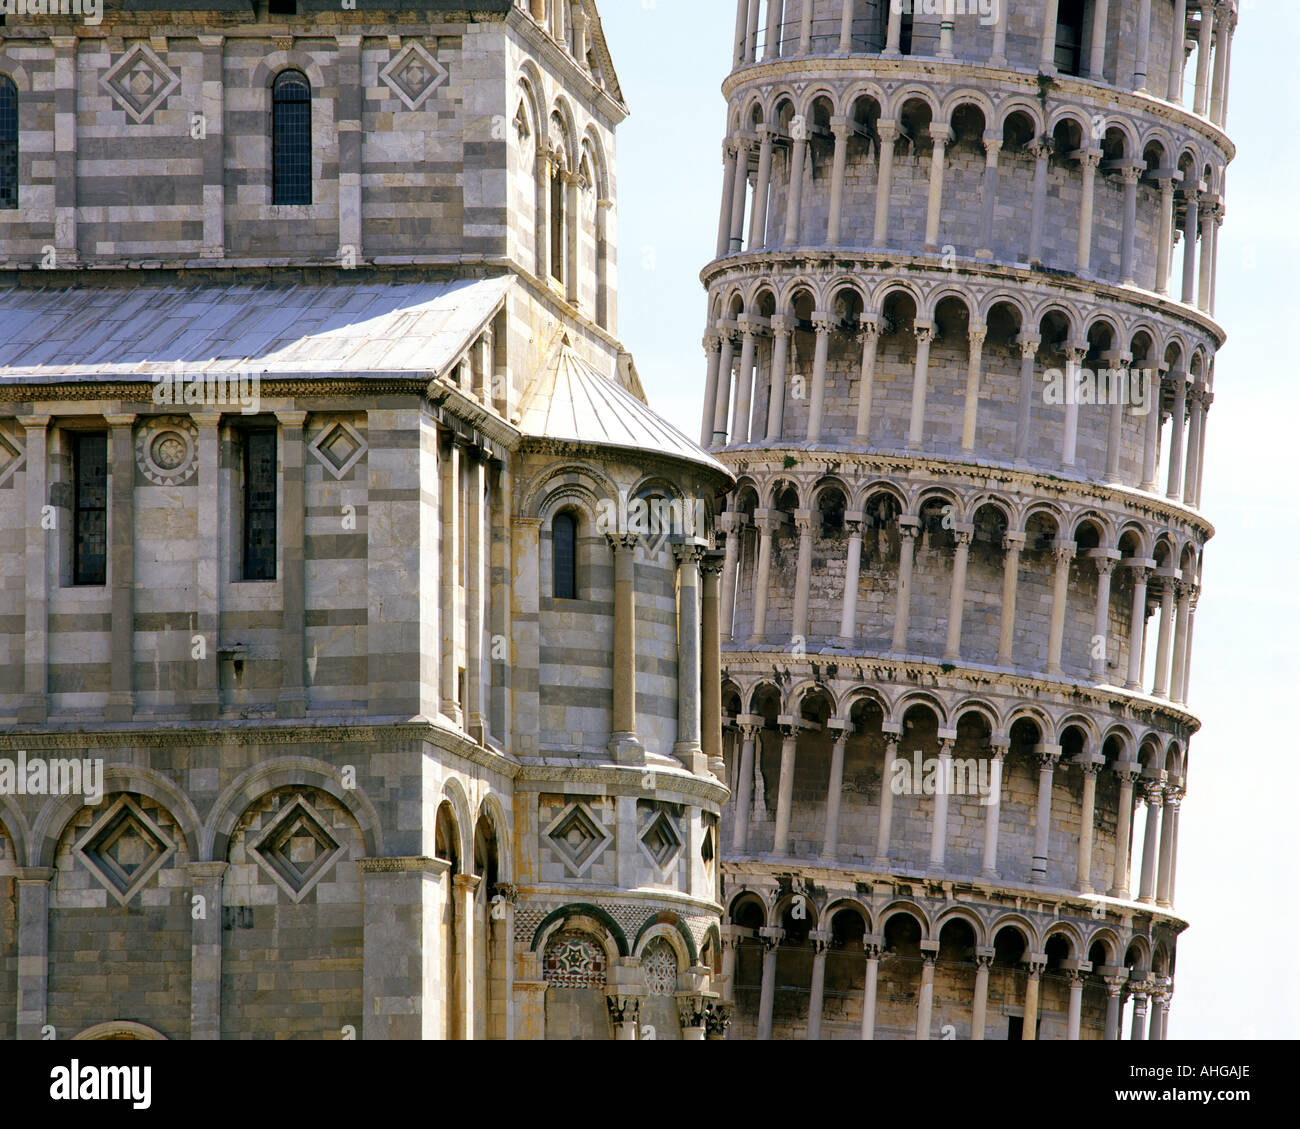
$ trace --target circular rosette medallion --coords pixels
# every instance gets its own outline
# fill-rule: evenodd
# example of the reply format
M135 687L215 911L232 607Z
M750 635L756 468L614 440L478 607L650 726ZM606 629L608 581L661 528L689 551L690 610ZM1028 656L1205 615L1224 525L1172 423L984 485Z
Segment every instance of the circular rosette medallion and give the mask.
M136 452L137 464L143 475L155 484L169 486L183 484L193 477L198 461L198 432L192 421L184 417L160 417L146 420L138 430L136 438Z

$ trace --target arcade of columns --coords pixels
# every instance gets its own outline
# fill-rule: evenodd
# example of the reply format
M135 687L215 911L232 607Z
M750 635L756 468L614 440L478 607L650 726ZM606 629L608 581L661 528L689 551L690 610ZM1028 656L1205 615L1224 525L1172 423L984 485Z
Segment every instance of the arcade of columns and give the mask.
M841 835L846 749L854 727L843 704L820 726L803 718L799 696L783 695L777 717L759 715L755 693L772 675L845 704L865 688L888 702L893 682L923 682L954 707L993 678L991 711L1008 720L1036 704L1061 723L1031 748L1039 766L1031 887L1050 886L1055 913L1042 921L1073 922L1084 938L1119 928L1124 939L1094 968L1087 940L1059 972L1071 980L1066 1037L1080 1037L1082 991L1089 976L1105 983L1109 1007L1099 1037L1120 1038L1122 1006L1133 999L1132 1038L1164 1038L1179 921L1172 913L1179 813L1186 786L1186 745L1197 724L1186 709L1203 545L1213 532L1200 515L1214 355L1225 336L1213 317L1224 170L1234 151L1223 132L1236 4L1174 2L1172 25L1149 0L1136 0L1137 55L1108 83L1106 37L1094 34L1078 79L1054 72L1056 4L1000 4L991 55L964 42L970 21L939 17L938 51L915 73L900 50L901 13L891 12L880 55L861 46L853 0L740 0L716 262L705 269L711 312L702 436L758 503L732 506L719 525L727 539L720 612L724 672L741 699L727 729L733 797L725 899L734 909L725 972L735 973L735 944L756 936L764 947L756 1031L771 1038L783 930L777 903L792 871L815 874L830 907L838 893L917 874L948 883L945 899L911 896L923 921L940 921L955 879L994 918L1025 891L999 874L1001 792L983 811L981 875L952 874L948 795L934 796L926 844L900 844L891 788L880 788L873 852ZM1031 181L1006 176L1003 127L1041 71L1054 76L1080 117L1121 127L1121 157L1083 132L1078 151L1056 154L1079 174L1078 211L1066 211L1067 233L1048 213L1053 136L1068 114L1035 116ZM1048 461L1034 447L1036 389L1053 356L1072 387L1087 364L1158 381L1157 408L1138 424L1114 401L1090 449L1084 438L1087 402L1060 405ZM975 513L993 498L1007 521L996 665L976 663L962 628ZM946 636L911 642L923 505L933 486L956 498ZM892 624L863 633L859 612L869 500L886 489L901 498ZM903 443L882 440L881 342L897 329L885 307L906 282L916 310ZM1026 647L1018 613L1031 515L1051 504L1074 515L1055 519L1045 646ZM795 771L805 735L815 728L833 740L819 852L794 864ZM987 399L988 314L997 304L1015 308L1020 366L1014 429L981 418ZM815 615L816 496L832 467L845 493L843 584L833 607ZM961 291L970 318L956 419L935 404L938 301ZM929 101L931 153L913 155L920 176L907 186L924 215L923 238L900 232L898 161L905 100ZM988 116L982 189L974 199L952 192L954 113L966 93ZM1068 767L1083 769L1074 876L1047 873L1054 784ZM1062 663L1067 640L1114 635L1111 603L1120 576L1133 591L1119 675L1108 676L1105 651L1085 674ZM771 848L754 842L752 819L760 735L775 723L781 744ZM773 111L787 97L802 121L814 106L788 88L793 81L836 104L822 125L828 173L812 177L813 137ZM1097 182L1109 173L1122 185L1117 257L1098 255ZM1060 740L1069 713L1086 716L1103 739L1123 726L1120 755L1103 757L1100 742L1064 760ZM813 959L806 1037L819 1038L830 917L809 935ZM887 947L882 920L867 935L861 1037L873 1038L879 962ZM939 936L924 926L916 1035L929 1038ZM848 405L830 397L833 346L853 333L861 346ZM791 613L773 615L779 546L792 523L798 538ZM1009 262L994 251L998 209L1010 205L1029 217L1026 243ZM1158 51L1158 37L1181 22L1197 44L1192 112L1183 108L1185 51ZM1043 8L1040 57L1008 60L1008 29ZM992 949L977 945L971 1038L983 1038ZM884 710L885 780L903 750L905 699ZM1024 1015L1037 1015L1046 959L1031 942L1025 956ZM1070 616L1071 574L1085 561L1096 591L1095 614ZM866 137L880 142L873 185L852 175L851 141ZM788 646L832 611L840 630L807 658ZM1128 874L1139 797L1147 806L1136 899ZM1111 826L1097 821L1100 773L1113 772L1118 798ZM988 739L998 790L1011 745L1010 720ZM955 712L939 725L940 779L947 779L957 737ZM1104 834L1114 864L1104 894L1093 886L1092 859ZM1111 529L1094 547L1079 547L1085 514L1103 513ZM735 922L742 898L765 901L764 925L756 931ZM1091 8L1098 31L1125 5L1099 0ZM859 118L854 101L869 93L880 119ZM1147 614L1160 611L1153 663L1148 650ZM1064 335L1039 322L1050 309L1062 312ZM799 496L797 509L777 498L787 486ZM892 641L882 649L866 645L865 633ZM811 192L828 194L818 219ZM796 332L813 343L796 358ZM1157 82L1151 60L1168 56ZM823 34L839 12L838 36ZM1181 278L1173 260L1181 236Z

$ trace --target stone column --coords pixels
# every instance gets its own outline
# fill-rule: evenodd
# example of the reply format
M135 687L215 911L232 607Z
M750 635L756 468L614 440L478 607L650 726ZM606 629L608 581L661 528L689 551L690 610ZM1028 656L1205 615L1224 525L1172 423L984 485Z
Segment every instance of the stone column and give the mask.
M1069 987L1069 996L1067 1018L1067 1041L1078 1041L1080 1037L1082 998L1084 983L1084 972L1078 968L1067 970L1066 975Z
M1183 495L1183 461L1184 439L1183 433L1187 426L1187 373L1178 372L1173 376L1174 400L1173 431L1170 435L1169 458L1169 498L1171 502L1179 502Z
M748 931L732 924L724 923L721 928L722 965L720 991L722 1001L730 1002L734 1000L734 983L738 949L742 935L750 935Z
M482 880L478 875L456 874L452 880L455 902L456 943L459 969L461 1011L457 1036L462 1041L473 1041L475 1036L475 1023L479 991L475 971L475 893Z
M1086 346L1081 343L1069 345L1065 350L1066 360L1066 398L1062 450L1062 464L1067 469L1076 467L1077 455L1079 407L1079 391L1081 367L1087 354Z
M831 119L831 126L835 139L828 223L827 246L834 247L839 244L842 222L844 184L847 162L849 141L854 132L848 118L836 116Z
M827 932L813 931L809 938L813 953L813 965L811 979L809 1009L805 1040L816 1041L821 1040L821 1031L824 996L827 950L831 935Z
M48 966L50 928L49 907L51 884L56 872L52 867L20 867L15 872L16 900L17 964L16 1035L20 1041L41 1041L47 1020Z
M886 747L881 786L879 821L877 831L876 856L871 867L876 870L886 870L889 866L889 853L891 844L892 814L894 795L892 784L894 776L894 766L899 747L901 734L886 732Z
M483 646L486 616L485 603L490 594L487 558L492 527L485 520L484 510L487 505L485 452L476 449L471 454L467 467L469 502L467 509L467 547L468 583L466 589L467 672L466 687L467 730L473 740L482 745L487 745L489 708L485 700L483 670Z
M1214 249L1217 227L1215 219L1216 197L1207 195L1203 202L1205 206L1199 211L1201 240L1201 250L1199 263L1198 308L1204 312L1209 312L1211 303L1211 294L1213 283Z
M1203 117L1208 113L1210 98L1210 84L1214 29L1214 0L1201 0L1200 4L1199 41L1197 55L1197 65L1194 102L1194 113Z
M1035 826L1034 852L1032 862L1032 881L1037 884L1047 882L1050 844L1049 846L1052 792L1055 768L1061 753L1060 747L1043 744L1036 748L1035 755L1039 763L1038 793Z
M711 330L705 336L703 344L707 357L707 371L700 445L705 451L710 447L713 436L713 422L716 411L721 357L721 338L716 330Z
M1206 455L1208 448L1208 415L1215 398L1213 393L1207 390L1202 394L1203 410L1204 414L1202 424L1200 451L1197 461L1197 478L1194 494L1193 503L1197 508L1201 507L1203 496L1203 482L1207 460Z
M808 145L806 133L801 131L793 140L791 151L784 246L789 247L795 246L798 242L803 189L803 177Z
M1044 19L1040 45L1040 71L1050 75L1056 74L1055 55L1059 8L1058 0L1043 0Z
M1162 909L1169 909L1174 906L1170 895L1174 881L1174 822L1178 817L1178 808L1183 802L1176 788L1165 787L1164 811L1160 823L1160 869L1156 883L1156 904Z
M903 9L901 5L895 5L891 3L889 6L885 50L881 53L885 56L897 56L901 54L901 28Z
M850 536L847 558L840 632L840 644L846 648L852 648L856 642L857 618L863 538L862 530L864 515L846 516L845 523Z
M874 1035L881 945L868 936L864 941L864 949L866 957L866 969L861 1026L861 1041L874 1041Z
M937 960L938 942L921 941L922 957L921 981L918 996L916 1039L920 1041L929 1041L933 1005L935 965Z
M644 750L637 737L636 670L636 587L635 570L636 548L639 538L634 535L607 535L614 558L614 649L611 730L609 749L618 764L644 764Z
M701 661L700 702L702 749L709 771L720 780L724 778L726 769L723 752L721 686L721 643L719 586L723 565L722 553L715 551L703 555L700 565L702 580L700 657Z
M615 1041L637 1041L640 1027L640 998L626 995L607 995L606 1002L615 1032Z
M1196 488L1199 478L1199 465L1202 457L1205 414L1206 386L1203 382L1198 382L1189 393L1191 404L1189 434L1186 458L1186 468L1183 485L1183 501L1185 505L1194 506L1200 502L1196 494Z
M1029 261L1032 266L1043 266L1042 250L1044 237L1045 218L1050 144L1039 137L1028 146L1029 151L1033 154L1036 160L1032 199L1031 228L1029 251Z
M1192 586L1186 582L1178 586L1176 627L1174 636L1171 699L1175 704L1184 704L1186 697L1186 669L1189 650L1190 621L1192 594Z
M1041 340L1039 335L1022 333L1017 340L1021 358L1015 454L1016 463L1025 464L1028 459L1033 404L1037 393L1034 380L1037 355Z
M798 510L795 515L795 525L800 537L796 575L794 607L792 625L792 635L797 639L807 640L812 565L814 512L809 510Z
M1106 37L1108 28L1109 0L1094 0L1093 22L1091 38L1091 47L1088 71L1088 77L1097 82L1105 82Z
M720 607L720 634L723 641L731 642L734 630L734 613L739 557L748 520L743 513L728 513L722 515L718 524L718 534L725 538Z
M1185 196L1187 204L1187 213L1184 225L1185 249L1183 268L1183 283L1181 301L1186 305L1194 305L1196 298L1197 257L1197 238L1200 226L1199 203L1199 191L1194 187L1185 188Z
M992 741L990 767L989 793L984 802L985 810L985 834L981 875L988 879L998 879L997 860L999 839L1003 768L1009 748L1009 737L1004 734L994 734Z
M1121 469L1121 458L1123 451L1123 426L1126 396L1113 394L1109 412L1107 450L1106 482L1116 486L1124 485ZM1128 391L1133 387L1131 370L1132 356L1126 352L1108 353L1106 359L1111 366L1110 370L1111 392Z
M1170 654L1178 577L1182 574L1170 567L1156 571L1156 575L1161 581L1161 616L1157 642L1155 681L1152 691L1153 697L1164 698L1169 697Z
M1170 292L1170 278L1173 248L1174 214L1175 192L1173 175L1158 177L1160 188L1160 203L1157 259L1156 292L1167 296Z
M48 425L52 417L45 414L20 417L19 421L25 429L26 455L24 467L25 489L25 549L23 574L24 642L24 695L17 712L17 723L43 725L48 717L48 567L47 554L50 550L51 531L47 529L44 511L49 493Z
M781 46L784 0L769 0L767 7L767 23L765 39L764 62L780 57L781 53Z
M770 1041L772 1034L772 1021L776 980L776 968L779 946L785 935L783 928L765 927L759 930L763 946L763 956L759 1011L756 1036L758 1041Z
M1163 1041L1163 1029L1167 994L1163 980L1158 980L1151 996L1151 1008L1149 1022L1149 1041Z
M1134 809L1134 785L1140 774L1140 766L1133 762L1125 762L1114 765L1119 784L1119 791L1117 807L1117 827L1115 841L1115 855L1112 884L1109 897L1127 901L1130 897L1129 882L1129 859L1132 836L1132 824Z
M822 857L827 860L837 858L843 782L843 773L846 741L849 735L848 724L838 719L831 719L826 725L833 734L834 739L827 795L826 826Z
M191 1017L189 1039L194 1040L218 1040L221 1036L222 892L222 880L228 864L223 861L190 863L188 868L193 909L191 913Z
M201 117L203 156L203 236L200 258L219 259L225 255L224 109L223 36L202 34L197 37L202 53ZM191 117L191 130L195 123Z
M78 263L78 188L81 181L77 171L78 155L77 104L78 38L71 35L50 35L50 43L53 49L53 77L52 106L54 111L53 160L49 166L53 183L55 263L64 269Z
M984 139L986 163L982 188L980 240L976 255L978 259L990 260L994 258L993 245L994 222L999 186L999 163L1003 142L1001 134L994 132L985 132Z
M1142 665L1145 647L1147 591L1148 579L1152 573L1146 560L1126 562L1132 568L1133 588L1129 648L1129 660L1125 690L1140 691L1142 687Z
M790 856L789 832L792 813L793 791L799 724L794 716L779 718L783 738L778 783L778 794L775 821L773 855L778 858Z
M1117 550L1096 550L1094 559L1097 572L1097 590L1092 657L1092 674L1095 681L1105 682L1109 676L1108 664L1110 629L1110 599L1113 573L1119 562L1119 555ZM1102 640L1102 647L1095 646L1098 639Z
M1001 624L998 665L1004 667L1012 666L1014 661L1014 640L1020 556L1026 538L1022 532L1004 536L1003 547L1005 554L1002 597Z
M728 440L731 402L732 373L734 362L736 340L739 335L734 326L720 328L721 348L713 425L712 447L725 446Z
M1031 954L1028 959L1028 974L1026 988L1022 1040L1027 1041L1037 1041L1040 986L1041 977L1046 965L1046 954Z
M128 722L136 711L133 687L134 661L135 558L135 486L134 415L105 415L109 427L110 519L111 646L110 691L104 717L108 722ZM293 698L295 687L301 699L302 668L299 662L296 684L291 656L302 654L302 622L292 612L301 608L301 543L302 521L301 488L301 421L306 414L296 413L298 424L296 452L298 458L296 508L291 487L294 452L288 425L283 456L285 487L283 502L284 621L281 642L285 689L281 696L280 716L303 716L299 713L286 715L285 696ZM293 586L293 534L297 533L298 584Z
M880 142L880 161L874 222L873 246L878 250L888 247L889 218L892 190L892 182L895 154L895 145L900 131L897 123L891 120L879 120L876 127ZM891 26L901 17L891 12Z
M197 504L198 552L195 562L195 625L207 648L205 656L196 661L196 688L192 701L192 710L195 717L205 720L216 719L220 708L219 672L220 583L219 576L220 509L219 488L220 414L195 412L190 416L198 433L198 465Z
M1167 100L1178 105L1182 105L1182 99L1186 56L1187 0L1174 0L1174 16L1172 26L1170 67L1168 76L1167 93Z
M458 592L463 532L460 528L458 499L460 484L461 444L453 434L442 451L441 510L441 637L441 712L459 727L463 721L458 695L458 665L456 647Z
M358 264L362 254L362 122L363 118L362 39L361 35L338 35L336 116L338 153L339 259L345 266Z
M1136 56L1133 80L1133 90L1141 92L1147 91L1148 81L1152 9L1151 0L1139 0L1135 47Z
M924 249L928 253L936 253L939 249L939 238L945 171L946 147L953 138L953 131L947 123L931 124L929 131L933 143L929 181L927 223Z
M1146 830L1138 901L1152 905L1155 901L1157 855L1160 829L1163 788L1162 772L1157 777L1144 779L1144 799L1147 807Z
M741 736L741 748L737 794L733 808L733 824L732 845L734 851L742 853L748 851L748 832L753 800L754 766L757 742L764 725L763 718L753 715L741 715L737 719Z
M750 440L751 402L754 387L756 338L759 328L749 315L741 315L738 320L742 342L741 356L736 376L736 387L735 404L730 437L731 445L747 444Z
M987 326L975 322L969 329L969 353L963 422L962 443L962 451L970 454L974 452L982 377L983 348L987 337Z
M811 53L811 43L813 24L813 3L809 0L803 0L801 7L799 54L805 56Z
M733 185L732 206L729 248L730 255L740 253L744 246L744 222L749 181L749 156L752 143L747 136L739 135L736 140L736 176Z
M701 693L701 626L700 563L704 552L703 545L688 542L672 546L678 566L678 717L677 740L672 753L693 773L700 774L708 770L702 744L700 697ZM720 760L720 729L718 756Z
M925 417L928 387L928 374L931 346L936 329L932 323L917 321L914 327L917 343L908 443L909 450L919 451L923 445Z
M940 731L939 761L940 781L933 802L929 866L929 873L939 875L944 872L948 821L949 797L953 780L952 757L956 731Z
M895 654L902 654L906 652L910 615L911 590L916 538L919 531L918 524L903 525L901 521L899 531L901 539L900 560L894 631L892 649Z
M1234 31L1233 27L1234 17L1230 8L1226 7L1219 10L1217 21L1217 42L1215 50L1211 99L1210 118L1215 125L1223 127L1225 120L1229 66Z
M1127 979L1127 975L1111 975L1104 978L1107 994L1107 1007L1104 1038L1108 1041L1118 1041L1120 1037L1119 1023L1122 1006L1121 994Z
M1138 186L1141 173L1141 168L1130 166L1121 170L1121 178L1124 189L1124 221L1121 250L1121 277L1122 285L1136 286L1136 249Z
M945 663L959 664L961 660L961 643L970 546L975 529L971 527L958 527L954 533L956 545L948 618L947 638L944 659Z
M1104 765L1104 757L1098 754L1092 754L1079 763L1082 773L1082 795L1079 838L1077 854L1077 871L1076 882L1079 892L1086 894L1092 893L1094 889L1091 879L1092 862L1095 833L1095 803L1097 778Z
M815 312L813 320L816 336L813 379L810 394L807 438L809 443L816 444L821 438L825 400L825 386L829 352L830 336L837 325L832 314L825 312Z
M869 437L874 391L874 380L880 333L880 324L864 315L858 337L862 347L862 360L856 435L858 439L864 440Z
M1149 384L1148 396L1152 402L1145 423L1142 482L1139 487L1143 492L1156 493L1159 488L1157 482L1160 433L1164 417L1163 402L1164 370L1158 361L1154 368L1145 369L1145 378Z
M1147 1036L1146 1026L1149 995L1149 987L1147 981L1137 982L1133 989L1134 1011L1132 1019L1131 1041L1145 1041Z
M983 1041L985 1037L988 994L989 975L995 952L992 948L980 947L975 950L977 967L972 1007L971 1036L972 1041Z
M720 259L726 256L730 249L730 243L736 181L739 177L738 152L734 143L729 139L723 144L724 180L720 213L716 258Z
M1077 253L1078 273L1086 275L1090 272L1094 221L1096 175L1103 153L1098 149L1085 149L1080 154L1079 159L1082 182L1082 196L1077 238Z
M754 590L754 619L751 640L754 644L761 643L767 632L767 613L773 538L783 521L774 511L757 511L755 516L760 535L760 540Z
M769 443L779 442L782 437L784 408L786 395L786 378L791 334L795 327L794 318L777 314L770 319L771 330L774 337L770 383L766 438Z
M770 195L772 161L774 144L774 135L772 130L765 126L759 129L760 152L754 200L751 216L751 227L749 241L750 250L754 250L765 246L767 239L767 226Z
M1056 563L1055 568L1054 592L1050 626L1047 674L1054 677L1063 677L1062 655L1069 583L1070 566L1077 548L1074 542L1058 541L1053 544L1053 554Z
M850 54L852 50L852 30L854 10L854 0L842 0L841 11L841 22L838 49L839 54ZM804 4L805 9L811 9L811 2Z

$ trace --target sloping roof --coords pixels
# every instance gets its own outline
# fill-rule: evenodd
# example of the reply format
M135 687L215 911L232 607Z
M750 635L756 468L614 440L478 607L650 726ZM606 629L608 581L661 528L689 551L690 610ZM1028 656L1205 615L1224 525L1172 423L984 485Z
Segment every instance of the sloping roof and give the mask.
M409 377L441 375L494 315L511 283L509 276L487 280L432 283L264 284L221 286L22 288L0 289L0 381L43 383L139 379L176 370L217 373L253 372L273 376Z
M602 374L566 344L561 344L552 360L538 376L523 399L516 427L529 436L576 443L649 451L698 463L731 475L727 469L614 380Z

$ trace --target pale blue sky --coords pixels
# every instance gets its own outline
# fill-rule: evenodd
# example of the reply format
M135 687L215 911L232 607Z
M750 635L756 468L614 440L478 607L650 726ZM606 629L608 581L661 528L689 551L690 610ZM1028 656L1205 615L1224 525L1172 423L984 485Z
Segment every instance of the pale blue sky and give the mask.
M1169 1033L1175 1038L1300 1037L1300 992L1288 968L1288 943L1300 927L1296 898L1300 816L1291 761L1291 694L1300 695L1295 654L1300 621L1300 534L1291 490L1300 444L1293 359L1270 339L1295 332L1300 213L1294 197L1300 166L1292 130L1300 114L1300 74L1292 49L1300 39L1300 6L1283 0L1245 0L1234 46L1229 128L1240 150L1228 178L1227 217L1221 240L1217 314L1232 338L1217 363L1215 404L1210 416L1204 507L1219 532L1209 549L1196 628L1191 703L1205 727L1191 745L1189 791L1182 811L1176 908L1193 923L1181 941ZM730 0L604 0L601 13L632 118L618 131L621 336L633 352L653 406L689 435L698 438L704 375L704 295L698 278L716 243L725 106L719 89L730 63L735 10Z

